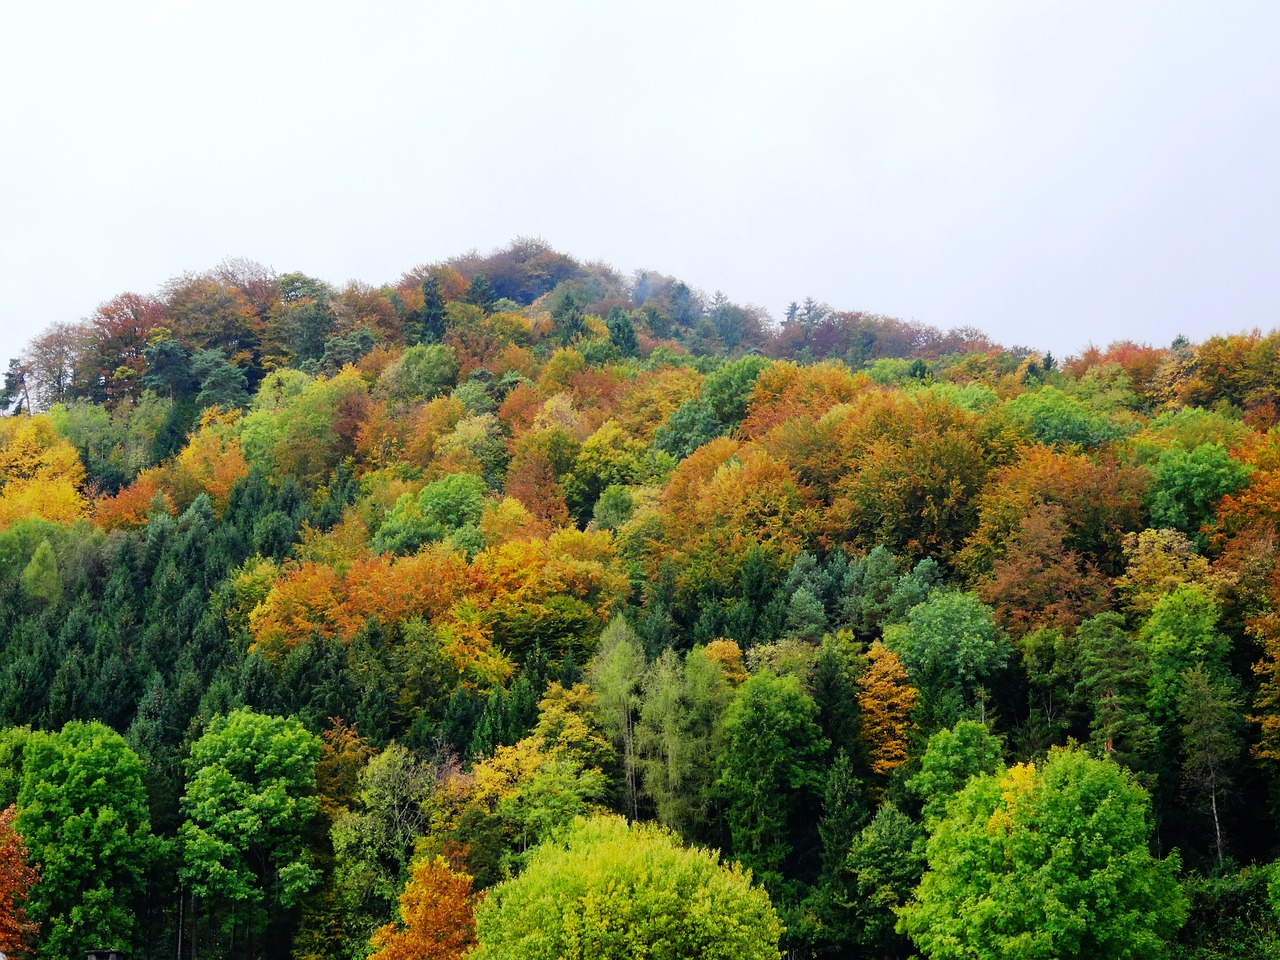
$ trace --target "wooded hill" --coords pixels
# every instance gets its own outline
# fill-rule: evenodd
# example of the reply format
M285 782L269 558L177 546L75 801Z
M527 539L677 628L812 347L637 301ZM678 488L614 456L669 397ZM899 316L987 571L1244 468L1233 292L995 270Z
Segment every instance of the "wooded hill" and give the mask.
M1280 728L1280 334L1242 333L1160 348L1123 342L1060 362L1033 350L804 301L781 320L653 272L623 275L522 239L503 250L415 268L394 284L343 288L237 261L107 301L83 322L53 326L8 366L0 434L0 804L0 922L0 950L58 959L113 945L140 957L522 957L892 957L1027 956L1274 957Z

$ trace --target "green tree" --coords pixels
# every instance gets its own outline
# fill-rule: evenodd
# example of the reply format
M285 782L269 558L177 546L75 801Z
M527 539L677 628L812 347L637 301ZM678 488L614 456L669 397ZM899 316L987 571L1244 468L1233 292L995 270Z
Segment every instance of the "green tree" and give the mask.
M445 331L446 302L441 291L441 282L439 276L433 275L423 280L422 287L424 302L419 317L419 336L421 341L428 344L436 343L443 339Z
M923 830L892 803L885 803L850 845L844 866L845 899L843 903L850 915L845 919L851 928L851 939L861 947L878 955L905 955L904 944L894 935L895 911L905 903L919 882L924 869Z
M828 877L838 874L842 869L851 844L867 821L869 802L866 789L856 775L853 763L847 752L841 747L827 772L823 797L822 814L818 827L822 845L824 874Z
M393 743L372 759L360 773L355 807L337 816L331 831L334 853L334 891L343 919L343 936L354 956L363 957L372 930L392 919L396 902L408 878L415 842L428 831L432 800L438 785L438 772L403 746Z
M764 890L752 886L750 874L736 864L725 868L711 850L683 848L674 834L654 825L628 824L618 817L576 821L561 838L536 848L523 874L496 887L476 910L478 948L474 960L624 960L641 957L657 960L780 960L777 943L783 930Z
M638 818L638 758L636 728L641 701L641 688L647 666L638 637L623 617L619 614L610 623L601 636L599 647L588 668L588 680L596 696L597 710L602 726L612 741L622 764L625 812L632 819Z
M17 829L25 839L33 861L40 865L41 881L31 892L28 907L30 918L41 925L40 956L62 960L80 959L90 948L132 948L136 925L136 905L143 892L145 875L156 852L147 808L141 761L120 735L100 723L72 721L54 735L32 737L25 747Z
M230 362L220 350L199 350L191 357L191 375L199 386L196 404L202 408L216 405L226 409L233 409L247 406L249 399L246 377L244 371Z
M689 838L698 835L709 819L716 768L724 743L723 715L734 694L719 663L706 656L704 648L694 648L683 661L675 651L666 649L651 666L644 680L643 695L636 732L643 794L653 803L659 821Z
M1132 639L1125 630L1123 616L1109 611L1082 623L1074 636L1075 659L1078 678L1074 697L1083 705L1088 718L1092 742L1107 754L1132 769L1142 770L1156 739L1156 726L1151 722L1146 708L1150 685L1150 665L1143 647Z
M721 423L734 428L745 418L752 391L759 376L771 363L765 358L757 355L749 355L724 363L708 374L703 384L701 399L710 405L715 416Z
M488 278L481 274L477 274L470 282L463 301L479 308L486 314L491 313L496 305L498 298Z
M638 342L632 321L626 311L619 305L613 305L606 319L606 326L609 333L610 339L624 357L635 356L638 348Z
M385 370L379 380L380 385L392 402L407 403L432 399L453 387L457 381L459 366L453 351L447 346L440 344L411 346Z
M1181 692L1185 671L1202 662L1216 675L1226 674L1230 640L1217 629L1221 611L1213 598L1202 588L1192 585L1183 585L1161 598L1139 631L1139 637L1144 645L1151 668L1151 684L1147 705L1152 718L1163 727L1172 727L1176 720L1176 705Z
M1154 958L1166 955L1167 941L1185 921L1187 906L1176 880L1179 859L1156 860L1150 853L1149 797L1124 769L1109 760L1097 760L1078 748L1054 749L1040 766L1022 763L1004 773L976 778L957 796L931 834L927 847L928 868L911 902L899 910L899 926L931 960L1024 960L1029 957Z
M480 519L488 489L484 479L473 474L457 473L443 478L427 485L415 496L406 493L399 498L372 540L371 546L378 552L412 553L425 543L437 542L465 528L474 528Z
M1147 498L1152 527L1176 529L1194 538L1203 547L1202 527L1213 519L1213 510L1222 496L1236 492L1247 483L1250 471L1247 466L1233 459L1219 443L1203 443L1189 451L1179 444L1161 453L1154 465L1152 485Z
M1119 433L1106 416L1091 409L1087 405L1052 386L1047 386L1022 394L1008 403L1008 411L1014 422L1019 424L1035 439L1047 445L1094 447L1116 437Z
M797 826L792 819L813 804L823 786L822 763L829 745L817 723L817 706L794 675L778 676L764 671L744 681L726 712L724 723L726 747L721 759L721 774L717 784L724 797L734 853L768 882L780 880L782 868L792 851Z
M1231 681L1214 677L1202 662L1184 672L1178 705L1184 749L1183 780L1211 812L1214 830L1214 846L1220 867L1224 859L1224 833L1219 809L1233 783L1234 768L1244 750L1242 704Z
M971 594L959 592L935 592L928 601L911 608L905 623L893 624L885 630L885 647L899 655L912 681L921 691L921 701L917 708L920 726L927 731L950 726L962 717L973 713L981 686L994 677L1007 661L1011 651L1009 638L994 622L992 610Z
M181 878L234 943L237 929L248 935L251 953L255 953L253 938L265 932L275 916L274 934L282 933L279 910L293 908L320 880L305 843L306 829L319 810L315 792L315 767L320 755L320 741L293 718L268 716L243 708L212 720L206 731L193 745L187 763L188 782L181 806L187 818L178 832L182 849Z
M50 603L59 597L62 591L56 556L48 539L41 541L21 574L22 589L27 598L33 602L41 605Z
M724 433L724 426L716 416L710 404L699 398L692 398L682 403L654 433L654 447L679 459L683 459L704 444Z
M949 729L941 730L931 736L920 762L920 769L906 786L924 802L922 813L927 823L937 821L943 816L946 805L974 776L996 773L1004 767L1000 742L984 724L970 720L962 720Z

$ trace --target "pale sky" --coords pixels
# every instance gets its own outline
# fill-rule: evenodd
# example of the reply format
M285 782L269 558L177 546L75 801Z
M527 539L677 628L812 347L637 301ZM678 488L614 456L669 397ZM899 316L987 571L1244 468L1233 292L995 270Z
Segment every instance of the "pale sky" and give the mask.
M530 234L582 259L661 271L780 316L788 301L810 295L835 307L884 313L943 327L974 324L1002 342L1050 349L1061 356L1123 337L1165 346L1172 338L1280 326L1280 4L1272 2L1033 2L567 2L311 2L12 1L0 11L0 365L50 322L80 319L117 292L153 292L169 277L238 255L333 281L388 282L415 265Z

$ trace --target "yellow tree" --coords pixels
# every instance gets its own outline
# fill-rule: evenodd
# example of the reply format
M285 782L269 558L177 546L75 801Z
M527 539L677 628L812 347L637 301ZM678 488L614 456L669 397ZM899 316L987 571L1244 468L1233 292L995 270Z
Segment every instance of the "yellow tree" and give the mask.
M0 418L0 529L27 517L38 517L55 522L68 523L80 518L84 513L85 501L80 489L84 480L84 469L74 448L57 434L49 417L42 415L33 417Z

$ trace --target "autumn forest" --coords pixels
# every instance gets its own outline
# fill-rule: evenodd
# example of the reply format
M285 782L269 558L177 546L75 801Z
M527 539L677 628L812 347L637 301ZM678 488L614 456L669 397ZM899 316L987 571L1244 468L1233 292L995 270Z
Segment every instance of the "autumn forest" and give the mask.
M135 960L625 958L1266 958L1280 951L1280 332L1225 332L1202 342L1115 343L1068 357L798 298L780 318L649 270L628 275L524 237L499 250L416 267L392 283L334 285L239 259L106 300L84 319L48 327L4 371L0 441L0 951L57 960L118 948Z

